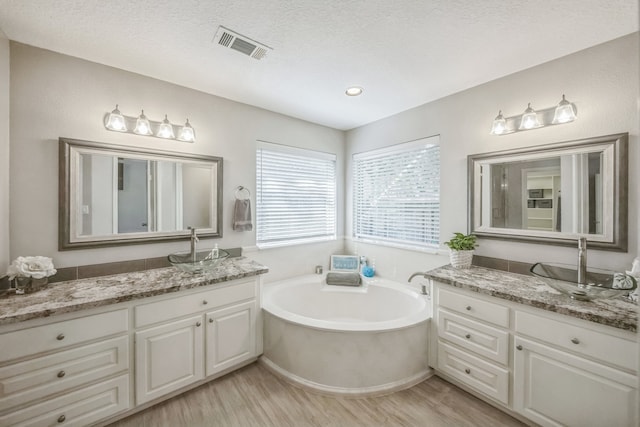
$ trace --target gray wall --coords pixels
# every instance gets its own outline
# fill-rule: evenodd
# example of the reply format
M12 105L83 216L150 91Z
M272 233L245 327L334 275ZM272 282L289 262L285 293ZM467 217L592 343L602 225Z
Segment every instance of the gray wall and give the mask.
M4 34L0 29L0 277L4 276L10 260L9 223L9 168L10 164L9 155L10 127L9 122L10 118L9 109L10 77L10 43Z
M578 139L621 132L630 132L629 217L629 254L589 250L590 265L621 269L629 267L638 250L638 215L640 174L637 166L639 157L638 142L638 33L624 37L499 79L409 110L348 132L346 159L350 162L351 154L436 134L441 136L441 241L447 241L454 231L467 231L466 170L467 155ZM492 121L500 108L507 117L522 113L530 101L534 108L541 109L557 105L563 93L578 106L578 119L572 123L501 136L489 135ZM528 262L551 260L574 263L577 249L482 239L476 254ZM378 248L348 243L349 251L377 254L379 272L403 280L412 272L440 263L448 263L447 257L425 253L387 250L382 258ZM347 236L352 236L351 199L351 174L347 171L346 204L346 220Z
M344 132L339 131L125 71L11 41L11 151L12 179L10 190L11 257L22 255L52 256L56 266L63 267L159 256L188 248L188 241L62 252L57 251L58 180L57 141L59 136L123 145L224 157L223 239L201 239L201 248L212 247L215 242L221 247L244 247L252 250L255 245L255 232L234 232L231 223L235 188L240 185L247 187L255 194L255 148L258 139L338 154L338 189L344 188L343 163ZM161 120L165 113L175 123L182 123L188 116L196 131L197 142L193 144L107 131L103 125L103 115L114 108L117 102L123 114L136 116L142 107L150 119ZM329 254L341 252L344 242L340 241L271 251L253 251L249 256L268 265L273 271L267 279L312 272L315 264L328 264ZM338 211L339 224L338 235L343 235L343 205L339 202ZM302 252L309 254L298 262L290 262ZM0 223L5 228L7 221L5 217ZM341 189L338 198L343 200Z

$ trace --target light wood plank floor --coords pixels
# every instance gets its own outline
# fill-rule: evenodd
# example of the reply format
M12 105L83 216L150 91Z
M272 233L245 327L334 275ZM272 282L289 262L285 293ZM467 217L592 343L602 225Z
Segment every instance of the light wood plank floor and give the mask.
M282 427L355 427L366 426L397 427L426 426L430 427L449 426L485 426L489 427L506 426L523 426L520 422L456 387L435 376L409 389L381 397L369 398L335 398L308 392L293 386L275 376L259 364L255 363L113 424L109 427L185 427L200 426L223 427L261 427L265 426Z

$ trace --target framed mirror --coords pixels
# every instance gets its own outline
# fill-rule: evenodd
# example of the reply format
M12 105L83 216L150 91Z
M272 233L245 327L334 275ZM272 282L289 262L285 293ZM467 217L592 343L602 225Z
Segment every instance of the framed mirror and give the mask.
M222 237L222 194L223 158L134 148L65 138L59 138L59 250L66 250L183 239L188 239L190 235L188 227L196 228L200 237Z
M628 133L586 139L490 153L477 154L468 156L468 210L469 230L480 237L506 239L560 245L574 246L579 237L586 237L590 247L619 251L627 251L627 167Z

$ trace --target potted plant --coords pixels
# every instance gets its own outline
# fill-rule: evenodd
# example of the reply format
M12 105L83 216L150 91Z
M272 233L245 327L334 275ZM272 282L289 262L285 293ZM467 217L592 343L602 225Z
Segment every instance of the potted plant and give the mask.
M25 257L19 256L11 264L8 268L7 274L10 280L15 280L15 294L32 293L45 287L48 283L48 277L56 274L57 270L55 269L51 258L39 256L29 256Z
M450 261L452 266L456 268L468 268L471 266L474 249L477 245L476 242L477 236L471 234L467 235L456 231L453 238L445 243L449 247L450 253Z

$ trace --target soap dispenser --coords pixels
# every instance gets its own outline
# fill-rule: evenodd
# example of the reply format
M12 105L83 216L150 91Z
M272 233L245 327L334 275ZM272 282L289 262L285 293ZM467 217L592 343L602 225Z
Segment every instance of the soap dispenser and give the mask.
M219 251L218 244L215 244L215 245L211 252L211 256L214 260L215 259L219 258Z

